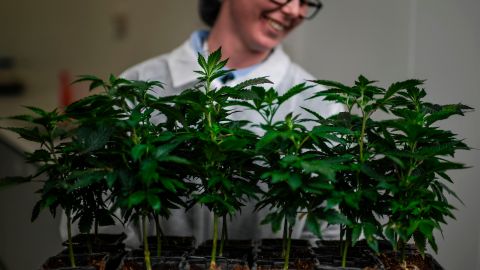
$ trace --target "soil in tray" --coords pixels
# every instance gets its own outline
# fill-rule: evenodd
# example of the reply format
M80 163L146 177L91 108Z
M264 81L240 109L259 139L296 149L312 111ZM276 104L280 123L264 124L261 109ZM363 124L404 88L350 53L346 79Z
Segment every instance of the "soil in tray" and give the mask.
M186 270L186 263L185 258L175 257L170 258L166 257L151 257L151 262L152 270ZM126 257L123 262L119 268L119 270L146 270L144 259L143 257Z
M151 257L152 270L209 270L210 264L210 257L199 257L177 258L165 258ZM249 268L244 261L240 260L236 260L221 258L217 258L217 269L222 270L249 270ZM119 270L145 270L144 262L144 258L126 258L123 263Z
M408 254L406 256L406 260L407 264L406 268L402 268L400 264L400 260L398 256L396 256L394 252L384 252L379 255L379 259L382 261L385 266L385 269L390 270L407 270L405 269L412 270L443 270L443 268L435 261L431 255L427 254L426 253L425 258L422 258L421 254L417 252Z
M292 270L312 270L316 269L315 266L315 262L313 259L309 259L305 258L306 259L291 259L289 262L289 269ZM283 260L257 260L255 264L256 270L283 270L284 262Z
M232 259L228 259L223 257L217 257L216 262L216 266L218 270L248 270L250 269L245 260ZM210 264L210 257L195 257L193 256L188 258L187 262L190 270L209 270Z
M106 267L105 270L116 270L122 259L127 252L123 249L112 250L106 251L101 248L93 247L93 252L96 253L107 253L108 255L108 259L106 263ZM74 250L75 254L89 254L88 248L84 247L75 247ZM68 255L68 249L65 249L59 254ZM143 252L142 255L143 257Z
M347 257L346 266L355 269L365 269L371 270L375 269L379 270L383 270L384 268L382 264L368 249L360 247L354 246L349 248ZM315 257L318 261L321 266L329 266L322 269L334 269L341 266L341 255L339 246L329 245L331 246L325 246L314 248L312 248Z
M75 261L77 266L94 266L96 270L105 270L107 262L108 256L105 254L94 254L90 255L83 254L79 255L75 255ZM62 254L56 255L58 256L51 257L43 264L42 269L46 270L49 269L67 268L70 267L70 261L68 255Z
M255 263L257 270L270 270L283 269L284 261L282 255L281 247L265 246L261 246L259 252L255 255L256 259ZM311 270L315 269L315 262L312 251L309 247L302 246L298 246L290 250L289 261L289 269L306 270Z

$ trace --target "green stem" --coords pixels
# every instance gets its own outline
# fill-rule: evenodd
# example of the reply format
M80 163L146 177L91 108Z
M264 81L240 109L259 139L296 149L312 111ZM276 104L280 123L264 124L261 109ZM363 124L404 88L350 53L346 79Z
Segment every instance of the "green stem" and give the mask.
M366 123L368 119L369 116L364 113L363 114L363 118L362 123L361 132L359 140L359 148L360 154L359 152L360 158L360 162L363 163L364 161L364 139L365 135Z
M404 241L401 239L399 239L399 244L398 242L400 257L401 265L406 265L405 254L405 246L406 246Z
M218 229L218 219L219 219L216 213L214 213L213 222L214 220L213 233L212 248L211 255L210 270L215 270L216 268L216 255L217 247Z
M282 257L285 258L286 256L287 247L288 237L288 221L286 217L285 217L284 221L283 232L282 249Z
M291 240L293 229L293 225L289 225L288 230L288 237L286 251L284 262L284 266L283 268L284 270L288 270L289 266L289 260L291 245Z
M345 243L343 247L342 256L342 265L341 265L344 269L346 266L346 262L348 251L348 249L350 245L350 241L351 240L347 239L346 238Z
M223 252L225 241L226 241L228 237L227 232L227 219L226 215L223 215L222 220L222 229L221 242L219 252L219 256L221 257L223 256Z
M344 238L345 234L345 227L344 225L340 225L340 256L342 256L344 247L345 246L345 242Z
M157 257L160 257L161 255L161 250L162 246L161 243L162 239L161 239L163 234L160 226L160 222L159 217L158 215L154 215L155 217L155 225L156 231L157 249Z
M150 258L150 253L148 244L147 229L147 219L146 221L147 215L142 213L143 236L144 248L144 256L145 266L147 270L152 270Z
M68 248L69 256L71 267L76 267L74 254L73 249L72 241L71 222L71 218L70 211L66 211L67 219L67 230L68 244Z

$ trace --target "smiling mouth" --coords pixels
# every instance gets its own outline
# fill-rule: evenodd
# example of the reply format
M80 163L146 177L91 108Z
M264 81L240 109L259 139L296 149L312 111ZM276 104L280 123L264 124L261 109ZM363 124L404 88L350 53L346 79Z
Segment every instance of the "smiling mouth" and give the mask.
M269 25L274 29L278 31L283 32L287 30L288 28L288 26L284 25L281 23L277 21L265 16L266 17L264 17Z

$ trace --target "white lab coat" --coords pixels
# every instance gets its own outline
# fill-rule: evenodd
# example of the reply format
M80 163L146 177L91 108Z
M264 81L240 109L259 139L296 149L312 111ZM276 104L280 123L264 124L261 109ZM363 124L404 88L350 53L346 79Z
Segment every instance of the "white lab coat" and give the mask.
M197 62L197 53L193 48L191 40L188 40L180 46L169 53L152 58L128 69L120 76L132 80L159 81L164 84L164 89L158 88L152 90L160 96L178 94L183 90L193 86L197 81L198 74L193 71L201 69ZM292 62L281 46L277 46L265 61L259 64L250 72L242 77L236 78L226 83L228 85L234 85L249 79L267 76L274 84L265 87L273 87L282 94L295 85L315 78L296 64ZM198 243L211 238L213 225L212 220L213 215L206 207L196 206L186 212L182 209L174 210L169 220L162 220L162 229L166 235L194 236ZM264 209L258 212L253 212L255 202L251 202L242 209L241 213L237 214L228 225L229 239L243 239L282 238L281 232L273 233L270 225L259 225L263 218L268 213L268 209ZM302 113L300 106L306 106L315 110L323 116L328 116L344 110L342 106L317 99L313 101L305 101L316 89L293 98L279 110L278 119L283 118L288 112ZM138 226L130 224L125 229L127 236L126 243L128 247L138 247L141 242L141 233ZM260 117L254 112L245 111L233 116L256 122L262 121ZM301 238L304 234L305 219L298 221L292 233L292 238ZM324 230L324 237L329 238L335 237L338 231ZM218 80L213 83L213 87L220 87L222 83ZM152 223L148 233L153 235L155 231ZM109 231L115 228L103 228L102 231ZM66 234L64 229L62 235L64 239Z

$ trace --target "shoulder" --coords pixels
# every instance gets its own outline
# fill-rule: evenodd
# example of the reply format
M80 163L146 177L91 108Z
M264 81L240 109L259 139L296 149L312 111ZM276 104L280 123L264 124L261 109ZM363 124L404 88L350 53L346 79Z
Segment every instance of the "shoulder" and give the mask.
M321 99L322 98L310 99L315 93L326 90L325 86L318 84L314 82L317 78L307 71L297 63L290 62L286 75L282 81L279 87L281 89L289 89L296 85L304 83L310 88L303 92L297 97L298 102L295 106L302 107L306 107L311 109L315 111L321 115L326 117L346 110L343 105Z
M157 80L164 81L168 75L168 71L167 60L169 56L169 52L168 54L163 54L146 60L129 68L120 74L120 78L121 77L131 80Z
M291 62L287 73L294 84L302 83L305 82L310 81L315 79L315 77L298 64L294 62Z

